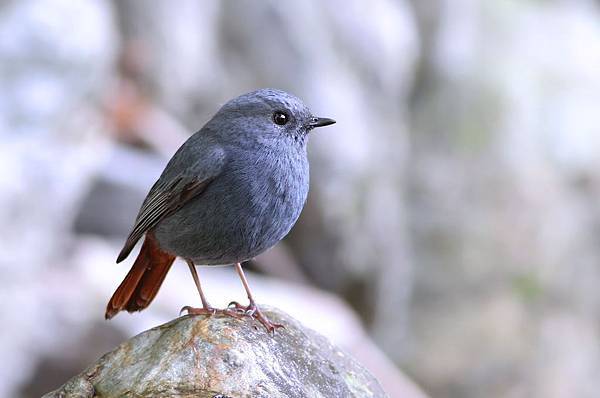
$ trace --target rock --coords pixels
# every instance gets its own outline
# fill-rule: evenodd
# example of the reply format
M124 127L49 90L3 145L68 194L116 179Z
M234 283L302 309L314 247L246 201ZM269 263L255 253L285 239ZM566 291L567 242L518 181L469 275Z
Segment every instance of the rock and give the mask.
M279 310L267 308L265 312L274 321L285 325L285 329L278 329L272 337L255 321L248 319L237 319L220 315L210 317L196 316L184 316L144 332L123 343L56 390L43 397L169 397L173 396L194 397L372 397L385 397L386 395L376 380L357 362L314 331L305 328L292 318Z

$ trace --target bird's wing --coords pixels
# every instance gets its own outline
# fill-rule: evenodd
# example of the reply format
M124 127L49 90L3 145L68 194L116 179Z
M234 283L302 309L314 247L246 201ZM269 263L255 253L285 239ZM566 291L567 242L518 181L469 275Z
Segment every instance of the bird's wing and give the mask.
M129 254L139 239L149 230L156 226L162 219L175 212L183 206L191 199L201 194L207 187L220 173L225 162L225 155L221 148L213 147L208 156L202 158L186 168L184 172L176 174L172 171L179 168L177 166L189 160L190 155L185 153L177 153L169 163L161 176L151 189L141 207L132 230L127 239L117 259L117 263L125 259Z

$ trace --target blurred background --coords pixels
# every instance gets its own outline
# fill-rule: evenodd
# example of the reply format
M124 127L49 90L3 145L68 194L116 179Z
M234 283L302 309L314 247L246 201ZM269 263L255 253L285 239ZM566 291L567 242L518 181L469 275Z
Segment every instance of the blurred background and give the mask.
M145 195L176 148L230 98L264 86L288 90L304 100L315 114L335 118L339 123L310 137L311 193L301 218L285 242L246 265L258 300L283 309L353 353L381 382L392 397L598 397L600 386L600 2L589 0L517 0L237 1L55 1L7 0L0 2L0 190L0 397L34 397L57 387L127 337L176 317L181 306L200 304L185 263L175 264L151 308L138 315L121 314L109 323L102 318L106 303L136 256L117 266L114 261ZM232 268L200 268L210 302L223 307L232 299L244 300L243 290Z

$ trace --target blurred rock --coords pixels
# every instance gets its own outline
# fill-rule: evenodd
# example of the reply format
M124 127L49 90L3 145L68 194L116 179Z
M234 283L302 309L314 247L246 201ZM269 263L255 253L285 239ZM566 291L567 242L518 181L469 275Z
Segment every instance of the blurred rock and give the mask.
M265 312L269 318L286 326L271 336L257 323L248 319L235 319L226 316L198 317L185 316L135 336L101 358L58 390L47 394L46 398L66 396L90 397L103 396L169 397L177 395L208 397L222 396L247 397L385 397L386 395L373 377L353 359L331 344L325 338L306 328L284 313L270 309Z
M590 332L599 335L600 280L598 232L600 225L598 206L600 199L600 114L596 105L600 102L600 12L597 2L523 2L454 0L413 1L425 46L412 101L413 128L410 209L416 267L410 343L405 363L434 396L463 398L480 397L594 397L600 390L598 353L590 348ZM589 348L578 350L579 343Z
M81 201L78 213L73 224L74 231L79 234L92 234L104 236L124 241L131 229L142 202L150 189L166 165L168 159L154 154L121 145L115 145L106 157L106 161L99 166L86 195Z
M7 326L0 331L0 350L8 360L0 362L0 396L15 396L19 384L27 378L43 348L57 343L58 336L45 331L57 331L67 315L63 312L58 315L44 305L52 300L44 300L69 281L69 272L58 284L54 277L61 274L68 262L71 226L80 200L85 194L95 170L109 146L99 104L106 88L111 82L119 39L110 2L94 0L77 1L59 0L50 2L27 0L0 2L0 141L0 271L3 276L0 280L0 323ZM44 328L38 327L43 318ZM61 308L68 313L67 306Z

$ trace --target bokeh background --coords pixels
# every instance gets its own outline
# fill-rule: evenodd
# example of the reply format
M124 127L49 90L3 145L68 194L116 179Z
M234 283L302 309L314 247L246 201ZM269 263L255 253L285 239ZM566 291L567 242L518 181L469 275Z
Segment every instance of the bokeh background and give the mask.
M104 305L134 260L116 266L113 262L147 191L177 147L228 99L260 87L278 87L300 96L318 115L335 118L338 123L310 137L311 191L302 217L286 241L247 265L258 300L282 308L353 353L379 378L391 397L598 397L600 392L600 2L589 0L475 0L183 1L4 0L0 8L0 397L34 397L54 389L109 349L136 333L174 318L182 305L199 303L184 263L175 265L152 306L142 314L122 314L109 323L103 320ZM223 306L232 299L245 300L233 268L201 269L200 273L212 303Z

